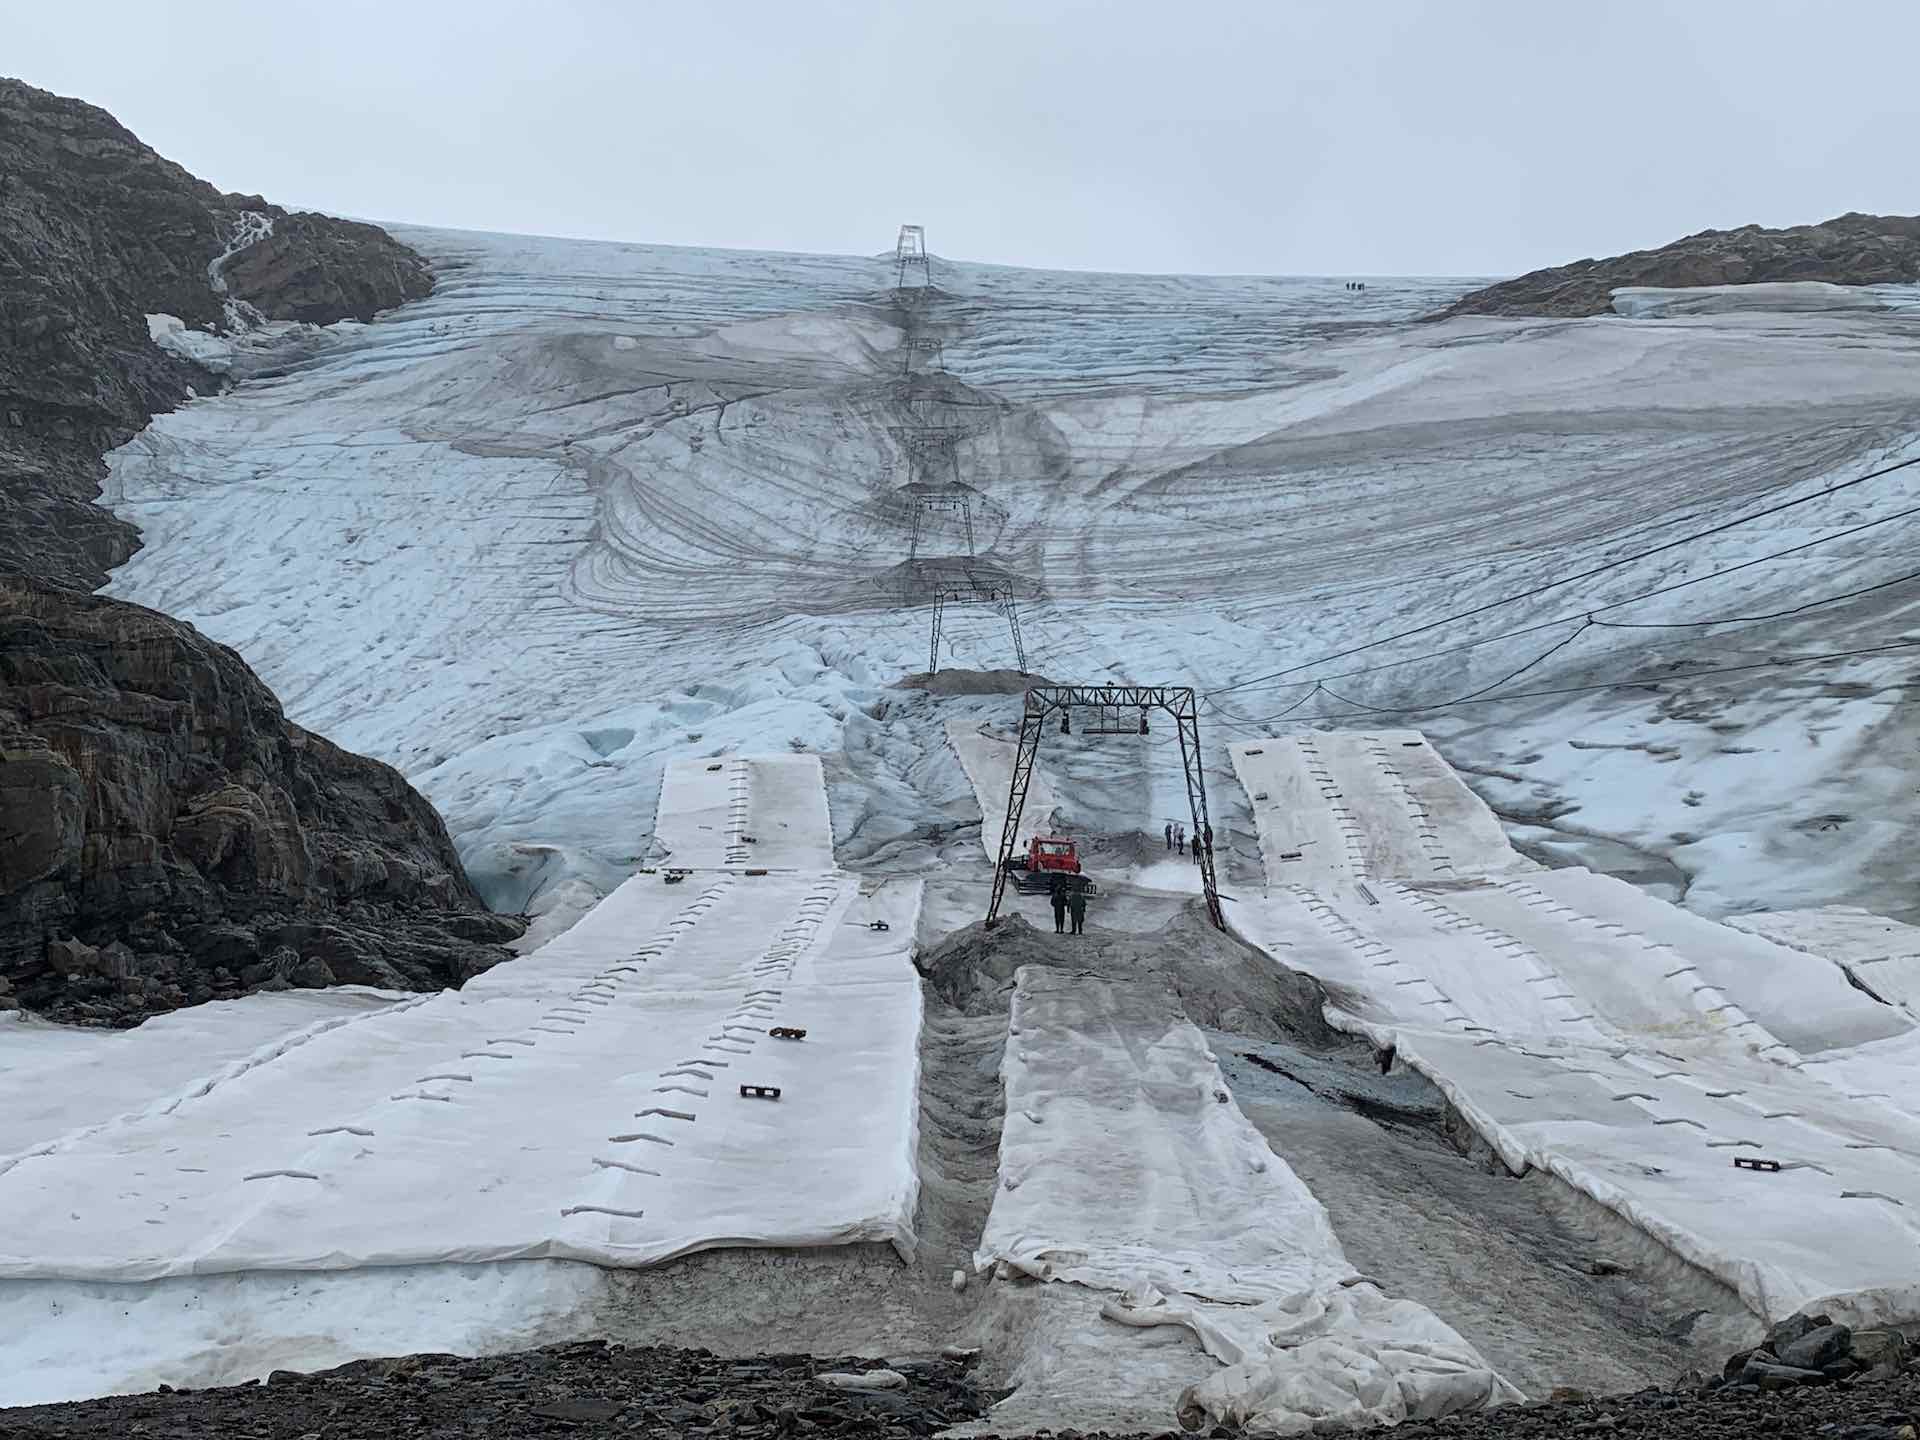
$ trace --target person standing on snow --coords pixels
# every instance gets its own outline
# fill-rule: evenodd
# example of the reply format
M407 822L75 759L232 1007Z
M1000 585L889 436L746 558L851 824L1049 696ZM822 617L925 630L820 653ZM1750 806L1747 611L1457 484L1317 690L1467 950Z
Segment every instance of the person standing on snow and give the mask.
M1064 933L1068 901L1064 886L1057 879L1051 887L1051 901L1055 922L1056 933Z
M1173 847L1174 835L1174 829L1173 824L1170 820L1165 827L1166 850L1171 851Z
M1067 902L1070 910L1072 923L1071 933L1076 936L1082 935L1087 902L1084 888L1076 888L1069 894Z
M1186 842L1185 827L1183 822L1176 822L1174 826L1174 849L1184 851Z

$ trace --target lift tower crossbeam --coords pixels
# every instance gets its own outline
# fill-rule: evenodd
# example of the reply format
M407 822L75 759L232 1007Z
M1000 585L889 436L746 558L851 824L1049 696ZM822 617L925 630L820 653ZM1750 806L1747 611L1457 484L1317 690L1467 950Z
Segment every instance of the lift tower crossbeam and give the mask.
M1202 838L1198 860L1208 918L1218 929L1226 930L1216 882L1199 738L1196 696L1192 687L1118 685L1110 686L1035 686L1026 691L1020 734L1009 789L1008 804L996 863L986 926L997 925L1020 822L1046 722L1058 713L1062 732L1071 734L1071 713L1075 708L1090 709L1107 718L1122 710L1138 710L1140 733L1147 733L1149 712L1157 710L1170 714L1176 723L1188 793L1193 835ZM1093 733L1113 733L1109 728Z

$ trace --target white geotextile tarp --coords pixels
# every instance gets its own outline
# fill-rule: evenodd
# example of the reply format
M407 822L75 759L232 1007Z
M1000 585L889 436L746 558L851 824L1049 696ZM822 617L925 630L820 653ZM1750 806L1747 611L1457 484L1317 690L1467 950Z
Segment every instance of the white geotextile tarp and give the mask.
M1229 748L1237 777L1254 801L1254 814L1269 886L1294 884L1321 888L1358 879L1443 879L1501 871L1527 871L1537 867L1513 850L1488 806L1463 785L1418 731L1324 732L1235 744Z
M1230 907L1236 928L1293 967L1317 974L1334 989L1330 1018L1396 1047L1400 1058L1429 1076L1512 1169L1542 1168L1587 1193L1736 1290L1757 1314L1776 1319L1811 1304L1859 1325L1920 1320L1920 1119L1913 1098L1920 1038L1905 1012L1867 997L1824 959L1704 920L1612 879L1576 869L1517 874L1504 869L1487 876L1282 887ZM1734 1157L1779 1160L1779 1172L1735 1168ZM1293 820L1266 821L1263 836Z
M128 1114L178 1104L192 1092L261 1063L322 1033L411 997L360 987L339 987L322 990L292 990L204 1004L156 1016L129 1030L77 1028L30 1019L20 1014L0 1014L0 1173L27 1151Z
M916 1192L913 1145L920 991L907 955L919 903L919 882L890 884L869 897L850 876L711 875L668 886L659 875L637 875L562 938L453 992L410 999L330 1030L173 1105L71 1134L0 1174L0 1277L131 1281L171 1275L558 1257L637 1266L710 1245L788 1245L907 1240ZM778 1101L741 1098L741 1083L781 1087ZM769 1038L774 1025L806 1028L802 1042Z
M747 867L824 872L835 868L832 829L819 757L810 753L674 760L664 771L654 834L669 866L696 869L735 869Z
M1391 1422L1519 1398L1456 1333L1420 1305L1386 1299L1348 1264L1324 1210L1235 1104L1203 1038L1168 992L1037 966L1017 973L1003 1073L1006 1096L998 1188L975 1262L981 1270L1002 1264L1044 1280L1071 1282L1115 1294L1102 1313L1123 1325L1183 1325L1226 1367L1180 1400L1204 1413L1264 1433L1293 1433L1330 1420Z
M997 862L1004 824L1017 746L1015 739L981 733L978 722L954 720L947 723L947 738L972 783L982 815L981 842L988 861ZM1044 770L1037 762L1033 768L1016 838L1015 853L1023 855L1032 836L1050 834L1058 799Z
M1849 905L1799 910L1755 912L1727 917L1725 924L1822 957L1843 968L1876 995L1913 1013L1920 1013L1920 929Z

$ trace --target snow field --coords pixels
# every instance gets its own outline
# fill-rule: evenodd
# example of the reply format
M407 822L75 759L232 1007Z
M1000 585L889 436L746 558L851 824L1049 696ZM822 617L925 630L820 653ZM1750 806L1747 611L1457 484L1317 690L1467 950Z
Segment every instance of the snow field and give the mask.
M397 765L437 805L490 904L538 913L549 936L630 872L650 843L633 829L674 758L787 748L855 753L870 720L889 743L924 741L881 715L887 684L924 664L924 614L895 608L908 531L893 494L910 474L898 427L947 419L960 426L958 474L983 497L982 560L1032 582L1022 616L1034 667L1064 679L1188 676L1205 691L1494 597L1794 489L1811 492L1906 446L1918 331L1899 313L1715 315L1654 322L1466 320L1404 327L1464 287L1408 281L1347 293L1338 281L1055 275L944 262L916 333L941 339L947 373L904 382L899 349L905 318L884 260L729 253L400 229L440 270L436 294L372 324L313 339L308 354L240 363L236 389L163 417L110 459L109 502L144 528L146 547L114 576L114 593L182 615L245 655L302 723ZM1681 852L1704 905L1782 880L1852 899L1900 827L1813 870L1788 814L1744 802L1757 761L1707 759L1685 812L1655 757L1626 752L1601 782L1551 756L1531 773L1547 784L1575 775L1587 823L1618 824L1647 849ZM1453 651L1516 620L1500 612L1419 641L1301 673L1301 685L1215 696L1207 721L1247 735L1280 709L1307 721L1393 704L1482 689L1535 657L1557 632ZM1912 547L1894 526L1613 616L1652 622L1799 604L1811 593L1884 578ZM1892 508L1913 496L1913 472L1572 589L1571 613ZM841 837L922 826L930 797L831 767ZM1801 738L1791 722L1744 746L1816 781L1841 776L1867 800L1893 791L1897 775ZM1560 717L1495 705L1447 725L1447 752L1534 754ZM1594 626L1550 668L1633 667L1655 641ZM1003 626L950 615L946 663L994 669L1009 662ZM1898 723L1882 702L1852 694L1833 703L1851 747L1871 757ZM1895 592L1858 615L1821 611L1767 632L1880 633ZM1848 679L1889 678L1897 661L1863 661ZM1683 633L1656 636L1666 661L1695 643Z
M1219 1423L1249 1424L1259 1433L1294 1433L1315 1425L1422 1418L1519 1398L1460 1337L1423 1307L1383 1296L1347 1263L1325 1212L1234 1103L1207 1043L1168 992L1030 965L1017 973L1003 1068L1006 1104L997 1191L974 1264L1102 1292L1105 1318L1128 1326L1184 1326L1224 1368L1195 1385L1181 1403ZM1123 1369L1137 1360L1117 1345L1109 1363ZM1044 1392L1051 1378L1040 1374L1026 1382Z
M1920 1119L1907 1098L1917 1049L1910 1017L1853 989L1836 965L1693 916L1619 882L1576 869L1516 875L1496 854L1491 873L1405 881L1338 877L1320 890L1297 884L1231 910L1236 928L1293 966L1319 975L1334 988L1330 1018L1365 1032L1432 1079L1513 1170L1541 1167L1613 1209L1688 1261L1731 1285L1757 1315L1771 1320L1812 1305L1864 1325L1920 1319L1920 1260L1909 1264L1920 1230ZM1405 826L1404 806L1353 781L1371 752L1364 735L1332 748L1317 736L1235 747L1236 769L1254 747L1271 768L1331 756L1332 794L1315 797L1324 808L1352 798L1350 825L1363 836ZM1263 844L1302 818L1262 814ZM1778 1173L1735 1169L1734 1156L1780 1161ZM1272 791L1255 812L1278 808ZM1298 784L1288 798L1311 804Z

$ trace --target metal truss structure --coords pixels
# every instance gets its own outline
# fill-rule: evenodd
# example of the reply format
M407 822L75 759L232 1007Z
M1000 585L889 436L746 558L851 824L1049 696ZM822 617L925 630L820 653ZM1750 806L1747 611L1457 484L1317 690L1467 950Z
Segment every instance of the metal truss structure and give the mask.
M896 290L908 290L907 279L909 272L917 268L920 276L919 288L931 288L930 258L926 250L924 229L921 225L902 224L896 246Z
M1019 674L1028 674L1016 599L1010 585L970 573L957 577L944 577L929 584L927 588L932 597L932 611L928 673L930 677L938 672L938 654L945 608L948 603L978 603L996 605L1007 620Z
M900 604L909 607L928 602L931 607L928 674L936 674L946 607L958 603L994 605L1006 617L1019 673L1028 673L1013 578L994 567L979 564L975 530L976 501L995 512L980 494L959 481L958 445L971 427L937 423L924 412L941 404L939 384L916 387L915 381L945 371L943 341L921 332L927 321L926 306L917 304L908 310L904 324L902 372L908 411L918 422L892 430L908 458L908 483L894 493L904 503L909 531L908 560L901 573ZM902 224L896 247L896 300L922 302L931 299L931 273L923 226ZM922 556L927 516L951 516L964 539L965 554ZM917 269L921 283L909 287L908 279Z
M1105 686L1035 686L1027 690L986 924L997 925L1020 822L1046 724L1058 715L1060 734L1071 735L1073 711L1093 711L1093 723L1083 734L1149 734L1151 712L1160 711L1172 716L1179 739L1192 819L1192 834L1200 838L1199 866L1208 916L1217 929L1226 930L1217 887L1199 740L1197 701L1192 687L1113 685Z

